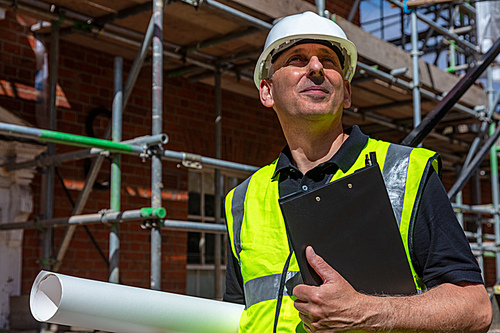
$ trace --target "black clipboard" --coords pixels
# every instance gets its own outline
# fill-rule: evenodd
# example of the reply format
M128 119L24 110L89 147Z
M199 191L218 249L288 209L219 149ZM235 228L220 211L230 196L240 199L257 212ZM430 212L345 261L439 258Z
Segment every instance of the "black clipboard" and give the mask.
M311 285L320 285L323 281L310 266L305 258L305 248L309 245L349 282L357 291L369 294L408 295L416 293L415 285L406 255L399 230L378 164L374 164L361 169L350 175L309 192L299 192L284 197L279 200L292 246L296 254L302 277L305 283Z

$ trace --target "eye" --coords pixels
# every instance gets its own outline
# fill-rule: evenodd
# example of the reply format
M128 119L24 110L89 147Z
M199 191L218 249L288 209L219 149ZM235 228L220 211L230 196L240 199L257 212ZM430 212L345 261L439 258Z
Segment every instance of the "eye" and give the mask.
M320 59L320 61L326 69L334 69L340 67L340 65L336 59L334 58L329 57L325 57L325 58Z
M303 57L299 55L293 55L289 57L287 61L287 65L302 67L306 65L307 64L307 60Z

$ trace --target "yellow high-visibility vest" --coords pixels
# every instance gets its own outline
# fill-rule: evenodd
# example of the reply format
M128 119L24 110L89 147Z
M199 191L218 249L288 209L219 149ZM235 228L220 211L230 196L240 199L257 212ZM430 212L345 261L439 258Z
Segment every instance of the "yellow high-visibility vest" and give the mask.
M239 332L272 332L275 326L277 332L303 332L302 323L293 305L292 290L300 281L299 269L295 255L290 247L286 232L284 221L279 204L278 177L273 177L278 160L260 169L228 194L225 201L226 217L232 252L240 267L244 285L245 303L246 307L240 320ZM345 173L339 168L330 181L344 177L365 166L365 156L371 152L375 152L388 192L417 290L425 290L425 286L421 278L416 273L410 257L410 230L415 218L424 182L429 172L434 170L440 175L440 162L439 155L426 149L406 147L372 139L368 139L367 143L350 169Z

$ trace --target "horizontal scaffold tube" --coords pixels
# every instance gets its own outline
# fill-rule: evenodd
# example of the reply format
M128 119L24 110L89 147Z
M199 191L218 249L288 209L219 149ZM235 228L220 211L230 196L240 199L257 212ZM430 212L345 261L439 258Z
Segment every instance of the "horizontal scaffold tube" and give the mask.
M48 156L44 154L37 156L36 159L29 161L17 163L5 164L4 167L6 171L11 171L35 167L43 167L68 161L71 161L88 158L99 154L103 154L106 150L98 148L91 148L89 149L71 152ZM145 136L123 141L120 143L136 146L142 146L140 147L151 146L161 144L166 144L168 141L168 137L165 133L160 135L150 136Z
M164 133L159 136L152 136L148 139L144 138L140 138L124 141L119 143L101 139L88 138L83 136L66 134L80 139L93 139L92 143L111 143L115 145L114 148L95 148L79 152L74 152L57 155L49 158L41 157L37 160L19 163L7 164L4 166L6 171L10 171L37 166L44 166L75 159L86 158L100 153L104 150L108 150L116 152L127 153L135 155L143 153L143 147L137 146L165 143L167 137ZM255 172L259 167L226 161L194 154L166 150L162 150L161 153L164 159L176 162L182 161L187 159L194 158L202 164L228 170L238 170L246 172ZM42 130L2 123L0 123L0 134L36 139L43 141L49 141L48 139L44 140L40 137ZM125 152L115 148L121 146L132 147ZM72 141L56 141L58 142L70 145L77 145ZM84 147L91 147L90 141ZM162 142L157 140L162 138Z
M222 224L207 223L195 222L182 221L172 220L165 220L162 225L162 228L166 229L186 231L201 232L218 233L223 234L227 232L226 226Z
M476 251L484 252L488 252L495 253L500 252L500 249L497 247L492 244L494 243L489 243L493 245L488 246L484 246L478 245L474 243L471 243L471 250Z
M254 172L258 170L258 167L227 161L222 160L214 158L206 157L200 155L174 151L164 150L162 153L164 158L167 160L178 162L176 161L194 160L202 165L206 165L228 170L238 170L246 172Z
M247 14L228 6L216 1L212 0L206 0L202 3L218 9L222 11L235 16L243 20L260 28L267 29L271 29L273 25L269 23Z
M82 147L95 147L115 152L133 154L139 154L143 152L143 148L141 147L107 140L60 132L35 128L21 126L0 122L0 134L11 136L38 140L40 141L58 143Z
M465 235L469 238L473 238L477 239L478 236L477 233L475 233L468 231L464 231ZM495 240L495 235L493 234L483 234L482 238L484 239L482 240Z
M410 83L382 71L360 62L358 62L357 66L368 74L389 83L404 89L411 90L412 88ZM421 89L421 94L425 97L430 99L434 101L440 101L444 98L439 95L424 89ZM458 103L452 107L458 110L472 115L477 117L477 112Z
M463 211L479 213L492 215L496 213L495 212L493 208L489 208L484 206L480 206L468 205L452 203L452 207L455 209L459 209Z
M69 217L57 218L35 221L6 223L0 224L0 230L31 229L57 226L64 225L89 224L94 223L107 223L128 221L150 219L163 219L166 215L166 209L162 207L158 208L152 208L148 207L135 210L131 210L119 212L113 212L103 211L102 213L98 213L81 215L77 215Z
M50 155L42 154L38 156L33 160L17 163L8 163L3 166L5 170L9 172L12 171L31 168L34 167L43 167L51 165L56 165L62 162L69 161L74 161L92 157L93 156L103 153L103 150L98 148L90 148L88 149L54 155Z

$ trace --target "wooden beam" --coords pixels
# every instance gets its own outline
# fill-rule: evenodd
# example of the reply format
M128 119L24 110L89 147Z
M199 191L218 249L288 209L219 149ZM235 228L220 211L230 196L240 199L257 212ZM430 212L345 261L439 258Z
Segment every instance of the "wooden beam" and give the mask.
M410 0L412 1L407 1L407 7L410 8L422 6L433 5L447 3L456 2L456 0Z
M232 2L237 3L257 12L261 13L272 18L279 18L290 15L300 13L306 11L310 11L317 12L316 6L306 1L302 0L282 0L278 1L262 0L232 0Z

